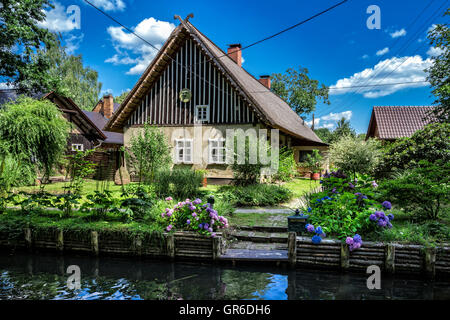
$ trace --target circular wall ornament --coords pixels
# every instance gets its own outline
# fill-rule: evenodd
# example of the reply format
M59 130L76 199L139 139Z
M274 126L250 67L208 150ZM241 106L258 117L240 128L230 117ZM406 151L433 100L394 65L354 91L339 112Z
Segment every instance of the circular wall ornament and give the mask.
M189 102L191 100L192 94L190 90L190 89L185 88L180 91L179 97L182 102L185 103Z

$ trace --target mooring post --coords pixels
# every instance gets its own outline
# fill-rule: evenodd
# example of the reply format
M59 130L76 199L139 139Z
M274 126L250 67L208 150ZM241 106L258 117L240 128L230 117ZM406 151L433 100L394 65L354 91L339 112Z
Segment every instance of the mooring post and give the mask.
M25 228L24 231L24 236L26 245L28 250L32 251L32 232L31 228Z
M385 250L385 268L388 273L395 273L395 246L391 243L390 243L386 245Z
M167 250L168 256L172 259L176 258L175 257L175 238L174 234L168 234L166 239L167 241Z
M61 229L57 231L56 238L56 250L61 253L64 249L64 245L63 230Z
M426 276L430 278L434 278L435 276L435 272L436 252L436 248L432 247L427 247L429 248L424 248L425 252L425 264L424 268Z
M297 251L296 236L296 232L289 232L288 237L288 257L289 263L292 268L295 268L296 264L297 256Z
M349 269L350 264L349 261L349 256L350 256L349 252L349 248L347 244L345 243L341 243L341 253L340 257L341 267L344 271L345 270Z
M138 256L141 256L142 254L142 239L140 235L136 235L136 237L134 239L135 254Z
M215 261L220 257L221 253L221 237L216 237L212 238L212 246L213 260Z
M95 256L98 256L99 254L99 249L98 236L98 232L96 231L91 231L91 241L92 251Z

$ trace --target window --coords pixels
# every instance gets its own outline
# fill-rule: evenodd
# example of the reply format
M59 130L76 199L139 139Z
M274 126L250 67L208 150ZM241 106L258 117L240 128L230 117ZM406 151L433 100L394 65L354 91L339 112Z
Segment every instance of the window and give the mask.
M177 139L176 142L176 162L181 163L192 163L192 139Z
M71 146L71 150L74 151L84 151L84 145L82 144L72 144Z
M305 162L307 158L307 154L312 155L312 150L307 150L303 151L299 151L299 162Z
M210 139L209 142L209 163L213 164L224 164L226 159L225 139L221 138L219 139Z
M197 105L195 111L195 116L196 122L201 123L205 122L209 122L209 106L207 105Z

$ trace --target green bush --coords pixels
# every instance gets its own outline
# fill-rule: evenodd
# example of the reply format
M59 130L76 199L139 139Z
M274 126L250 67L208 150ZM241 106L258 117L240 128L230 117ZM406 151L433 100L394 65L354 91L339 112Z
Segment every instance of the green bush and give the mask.
M163 197L171 196L176 199L180 199L193 198L199 195L200 191L199 190L202 185L204 174L201 172L188 169L175 169L171 171L160 171L155 174L155 191L158 196Z
M427 219L436 219L445 210L449 210L450 198L450 162L437 161L436 163L431 163L425 160L418 162L419 166L413 169L406 170L399 174L393 179L383 181L380 185L380 191L389 196L392 201L411 213L417 213L424 216Z
M297 165L294 156L293 150L284 147L280 149L279 158L279 165L277 173L273 175L273 179L281 181L286 181L284 182L290 181L294 178L297 172Z
M240 186L233 187L227 186L220 187L218 192L222 194L224 200L237 206L270 206L275 205L289 201L293 197L292 191L282 186L267 184L256 184L258 185Z
M416 131L410 138L402 138L391 144L386 146L384 154L380 162L376 168L375 173L375 177L389 177L394 173L402 170L416 167L419 161L426 160L433 163L439 160L445 163L450 161L450 123L434 123L426 126L421 130Z
M334 166L346 173L351 174L355 177L357 173L364 174L372 174L379 161L382 154L380 144L377 140L371 139L364 141L363 139L354 137L348 135L341 138L336 142L331 145L329 152L329 157Z

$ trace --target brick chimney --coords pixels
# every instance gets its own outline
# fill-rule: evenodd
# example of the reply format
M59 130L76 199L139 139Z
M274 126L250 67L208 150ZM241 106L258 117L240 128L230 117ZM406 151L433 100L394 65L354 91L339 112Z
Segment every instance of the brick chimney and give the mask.
M269 75L264 75L260 76L259 82L269 89L270 91L271 87L271 79Z
M227 53L229 57L235 61L238 65L240 68L242 65L242 55L241 48L242 48L241 44L230 44Z
M114 103L112 94L108 94L103 96L103 105L102 112L105 118L110 119L114 111Z

